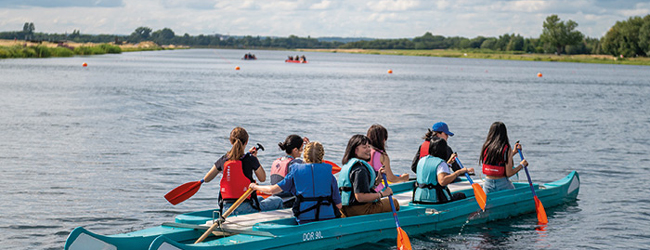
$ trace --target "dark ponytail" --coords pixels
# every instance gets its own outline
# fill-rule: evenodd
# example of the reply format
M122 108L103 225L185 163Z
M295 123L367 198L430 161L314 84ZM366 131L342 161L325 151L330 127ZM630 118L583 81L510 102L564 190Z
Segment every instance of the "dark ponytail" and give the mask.
M279 148L287 153L287 154L291 154L291 153L294 148L298 148L302 147L303 143L303 138L298 135L292 134L287 137L284 142L282 142L278 143Z

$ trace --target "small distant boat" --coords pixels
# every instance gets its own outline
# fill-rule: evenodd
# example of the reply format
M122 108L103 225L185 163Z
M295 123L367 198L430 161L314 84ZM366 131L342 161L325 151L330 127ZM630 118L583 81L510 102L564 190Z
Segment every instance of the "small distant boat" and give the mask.
M284 61L287 63L307 63L307 61L297 60L288 60L288 59Z
M253 54L252 54L248 53L250 54L245 54L245 56L241 59L244 60L255 60L257 59L255 55Z

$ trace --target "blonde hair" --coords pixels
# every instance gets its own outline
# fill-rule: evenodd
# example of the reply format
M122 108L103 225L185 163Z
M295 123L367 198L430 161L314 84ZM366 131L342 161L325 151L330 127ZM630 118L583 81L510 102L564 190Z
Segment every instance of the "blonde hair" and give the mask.
M324 149L321 143L316 141L307 144L304 149L303 156L305 163L322 163L322 162L324 155Z
M238 160L244 156L245 150L245 145L248 141L248 133L244 128L240 127L236 127L231 131L230 136L230 143L233 145L230 151L228 151L227 156L229 160Z

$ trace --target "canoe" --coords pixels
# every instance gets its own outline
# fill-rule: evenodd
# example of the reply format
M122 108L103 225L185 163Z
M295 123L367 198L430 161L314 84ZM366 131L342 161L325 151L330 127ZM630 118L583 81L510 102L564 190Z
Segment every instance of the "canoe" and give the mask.
M288 59L284 61L287 63L307 63L307 61L293 60L288 60Z
M239 249L328 249L350 247L363 243L396 238L395 222L391 213L384 213L329 220L297 225L289 209L278 210L231 217L205 241L197 244L192 244L212 223L212 214L211 210L179 215L174 223L165 223L161 226L130 233L106 236L95 234L80 227L70 233L64 249L145 249L156 250L171 249L204 250ZM524 214L535 212L535 206L528 183L514 183L516 188L488 194L486 210L482 212L473 196L473 190L467 181L450 184L451 191L465 193L468 198L450 203L437 205L411 204L413 181L391 185L400 204L399 218L401 227L410 235L415 235L459 227L469 224L478 224ZM573 171L564 178L554 182L533 185L537 195L546 208L576 200L579 191L580 181L577 172Z

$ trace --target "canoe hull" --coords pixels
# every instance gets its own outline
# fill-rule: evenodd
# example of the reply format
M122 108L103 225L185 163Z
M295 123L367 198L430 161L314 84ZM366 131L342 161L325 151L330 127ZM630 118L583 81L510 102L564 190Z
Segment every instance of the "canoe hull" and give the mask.
M212 237L199 244L191 244L206 230L199 225L193 228L190 224L201 224L212 217L210 210L180 215L176 218L176 222L190 226L165 225L130 233L107 236L97 235L80 227L73 230L68 238L64 249L74 250L79 249L150 249L154 250L185 249L212 249L216 250L235 249L326 249L350 247L366 242L371 242L387 239L396 238L397 234L392 213L386 213L360 216L310 223L303 225L297 225L289 210L279 210L266 215L260 213L250 217L258 220L248 223L247 232L239 232L234 235L220 238ZM414 235L460 227L469 224L477 224L535 212L535 204L528 183L514 183L517 189L488 194L486 210L482 212L473 196L473 190L468 184L456 191L465 193L468 198L457 202L438 205L409 204L412 183L400 183L392 186L401 205L398 214L401 226L409 235ZM537 195L546 208L559 205L576 199L579 192L580 181L578 173L574 171L561 180L541 185L534 185ZM247 216L228 218L234 221Z

